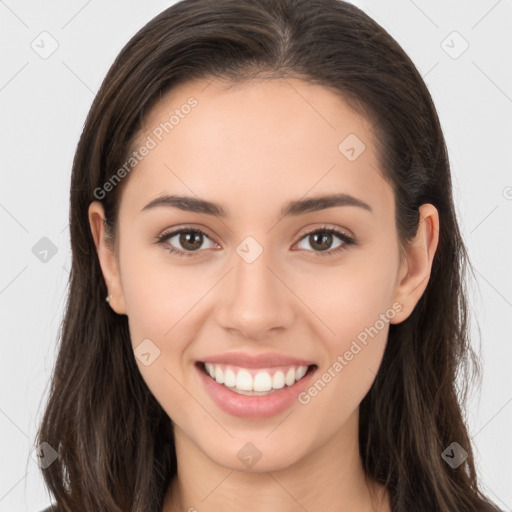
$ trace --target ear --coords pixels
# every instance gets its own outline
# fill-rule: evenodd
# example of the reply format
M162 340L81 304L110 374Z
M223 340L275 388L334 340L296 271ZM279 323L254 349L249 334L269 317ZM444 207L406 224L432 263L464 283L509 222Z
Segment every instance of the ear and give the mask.
M434 255L438 246L439 234L439 217L437 209L431 204L423 204L419 209L420 219L416 235L411 244L404 249L404 257L401 264L395 289L394 301L402 305L402 309L389 321L394 324L400 323L408 318L427 287L430 276Z
M98 201L94 201L89 206L88 214L90 226L97 252L104 279L111 299L109 305L117 314L125 314L125 305L117 259L114 246L106 237L104 221L105 218L103 205Z

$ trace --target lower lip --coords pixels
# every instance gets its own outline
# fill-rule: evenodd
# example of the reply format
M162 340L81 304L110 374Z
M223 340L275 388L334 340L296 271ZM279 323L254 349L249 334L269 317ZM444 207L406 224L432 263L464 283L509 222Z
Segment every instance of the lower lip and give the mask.
M309 382L316 369L309 369L307 374L301 379L291 386L286 386L267 395L261 396L252 396L242 395L229 390L226 386L218 383L204 372L197 364L196 369L212 400L225 412L234 416L252 419L260 419L274 416L286 410L296 400L298 395L307 388Z

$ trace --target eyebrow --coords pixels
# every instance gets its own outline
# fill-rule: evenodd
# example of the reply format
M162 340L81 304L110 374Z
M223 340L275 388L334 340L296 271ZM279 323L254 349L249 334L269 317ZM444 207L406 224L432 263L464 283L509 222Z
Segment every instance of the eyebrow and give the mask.
M296 216L310 212L323 210L334 207L349 206L358 207L373 213L372 208L365 202L349 194L339 193L310 198L291 201L281 209L281 217L292 216ZM188 196L172 195L164 195L154 199L145 206L141 211L147 211L158 207L175 208L189 212L205 214L224 218L228 216L226 212L221 205L205 200Z

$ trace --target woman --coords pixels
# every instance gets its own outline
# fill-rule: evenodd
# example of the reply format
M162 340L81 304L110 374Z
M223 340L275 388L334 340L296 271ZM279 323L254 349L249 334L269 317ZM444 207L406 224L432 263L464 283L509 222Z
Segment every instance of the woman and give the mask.
M449 165L444 139L432 99L413 63L386 31L355 6L335 0L184 1L167 9L141 29L123 49L104 80L88 116L73 163L70 222L73 258L68 302L50 397L37 440L53 446L59 457L42 472L59 511L291 510L418 511L472 511L497 510L479 491L469 435L462 416L463 393L457 394L456 377L475 361L468 339L468 309L463 280L469 262L454 212Z

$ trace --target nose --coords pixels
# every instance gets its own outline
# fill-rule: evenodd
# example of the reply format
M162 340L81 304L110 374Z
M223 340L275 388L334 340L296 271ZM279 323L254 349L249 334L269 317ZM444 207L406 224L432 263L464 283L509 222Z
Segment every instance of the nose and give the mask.
M255 261L249 263L235 253L233 270L229 273L221 291L221 295L217 309L217 320L222 327L233 334L252 340L264 340L290 327L294 319L294 295L286 283L286 279L266 256L265 250Z

